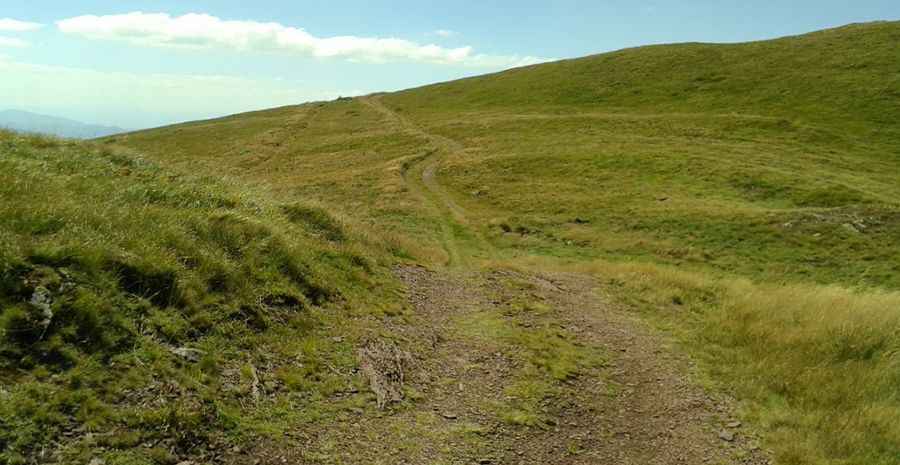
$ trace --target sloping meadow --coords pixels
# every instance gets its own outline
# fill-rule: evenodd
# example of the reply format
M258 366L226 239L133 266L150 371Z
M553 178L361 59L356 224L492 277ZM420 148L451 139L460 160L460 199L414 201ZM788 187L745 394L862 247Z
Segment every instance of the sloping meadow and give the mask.
M394 305L387 295L392 285L379 260L388 254L371 246L319 206L267 204L251 193L224 181L176 176L136 156L80 143L0 132L0 463L31 463L36 457L66 461L106 457L130 463L167 463L186 451L211 450L227 435L233 445L266 429L277 430L278 419L257 420L282 409L284 420L317 422L327 415L315 401L348 382L325 368L354 365L352 339L363 323L346 323L355 316L376 314ZM323 335L339 325L348 339Z
M896 52L900 22L855 25L789 38L745 44L683 44L646 47L530 67L385 95L383 104L427 133L454 140L466 149L443 157L436 173L442 188L466 211L470 225L497 249L497 258L536 262L539 270L565 263L600 276L611 295L680 336L691 354L706 365L705 376L714 385L731 390L744 403L746 423L761 430L780 464L896 464L900 445L898 382L900 255L900 192L896 178L900 149L900 85ZM413 136L355 99L239 115L220 120L156 129L108 140L139 150L165 163L268 185L283 198L311 197L371 224L373 230L387 229L424 249L412 254L422 262L440 242L440 219L420 204L403 173L411 164L435 153L430 141ZM328 220L301 207L274 214L317 225L319 238L337 240ZM31 223L37 231L59 227L52 221ZM30 287L18 300L43 298ZM305 386L303 376L289 376L291 385ZM212 208L210 213L234 215L234 209Z

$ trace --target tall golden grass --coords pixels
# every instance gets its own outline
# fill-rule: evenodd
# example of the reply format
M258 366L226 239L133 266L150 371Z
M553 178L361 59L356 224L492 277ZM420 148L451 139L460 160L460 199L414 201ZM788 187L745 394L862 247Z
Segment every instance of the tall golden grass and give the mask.
M900 292L794 283L788 284L758 283L742 278L717 277L649 263L596 261L588 264L554 265L544 262L540 266L592 274L602 282L601 289L613 299L672 333L700 363L702 381L730 391L741 401L741 411L748 423L759 427L779 464L862 464L883 465L900 463Z

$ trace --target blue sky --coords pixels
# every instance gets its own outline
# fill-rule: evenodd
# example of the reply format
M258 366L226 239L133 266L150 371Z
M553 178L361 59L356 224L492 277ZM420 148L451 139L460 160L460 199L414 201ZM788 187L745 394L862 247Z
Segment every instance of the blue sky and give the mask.
M140 128L249 110L384 90L395 90L548 60L580 56L646 44L693 41L734 42L771 38L863 21L900 19L900 3L896 0L832 1L786 0L619 1L547 0L426 2L418 1L183 0L131 1L111 0L27 0L0 4L0 109L15 108L57 115L94 123Z

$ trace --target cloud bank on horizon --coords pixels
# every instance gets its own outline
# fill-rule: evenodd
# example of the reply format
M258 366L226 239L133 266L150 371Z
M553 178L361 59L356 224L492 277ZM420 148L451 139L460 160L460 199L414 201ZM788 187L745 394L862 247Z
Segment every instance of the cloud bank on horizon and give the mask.
M56 21L57 28L64 33L92 40L118 41L143 46L191 49L220 48L242 51L277 52L319 58L337 58L355 62L386 63L400 61L471 67L506 68L536 64L549 60L541 57L510 55L492 55L476 53L472 47L448 48L432 44L424 45L406 39L350 36L317 37L300 28L283 25L279 23L236 20L225 20L208 14L196 13L174 16L164 13L133 12L124 14L98 16L86 15ZM451 35L451 31L440 31L439 36L446 37Z
M117 124L124 127L139 128L268 108L307 101L328 100L341 96L353 96L363 94L362 90L348 90L313 88L298 80L248 78L219 75L148 74L100 71L90 69L16 62L0 55L0 75L4 76L4 85L0 87L0 101L11 108L53 115L68 116L89 123ZM71 111L83 106L89 101L90 118Z
M37 23L17 20L9 18L0 18L0 32L7 33L16 33L29 32L41 29L44 25ZM14 37L0 36L0 47L19 48L23 48L29 46L28 42L22 39Z
M33 31L42 28L42 24L31 22L17 20L9 18L0 18L0 31L5 32L24 32Z
M530 55L485 53L468 44L448 46L444 41L461 36L450 28L423 32L428 41L386 36L375 33L352 35L315 35L296 25L222 17L204 12L175 15L170 12L88 13L81 15L63 15L35 22L26 17L0 17L0 109L16 109L113 126L143 128L176 122L208 118L278 106L413 87L427 83L540 63L549 59ZM158 50L183 50L170 58ZM412 27L407 34L421 34ZM124 45L125 50L107 45Z

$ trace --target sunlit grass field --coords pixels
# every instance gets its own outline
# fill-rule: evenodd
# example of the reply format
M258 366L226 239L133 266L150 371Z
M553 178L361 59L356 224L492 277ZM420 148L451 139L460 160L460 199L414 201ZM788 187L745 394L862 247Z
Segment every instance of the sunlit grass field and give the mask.
M496 248L497 261L589 270L608 286L609 293L678 335L703 364L712 384L732 391L744 402L746 415L765 432L780 464L894 463L898 453L897 395L900 262L900 65L894 45L900 40L900 24L873 23L753 44L655 46L532 67L382 96L386 105L428 131L460 142L466 150L441 158L440 182L468 212L468 226L478 229ZM193 164L268 185L284 196L309 196L414 241L432 261L446 259L439 253L426 253L439 245L439 214L420 207L402 182L401 162L428 152L429 143L393 129L370 108L352 101L303 106L126 136L122 143L144 150L166 163ZM291 133L272 148L264 142L279 130Z
M60 267L71 267L93 285L85 298L128 301L129 315L100 314L125 321L95 353L73 353L70 363L88 368L113 357L141 383L149 372L140 364L159 363L160 370L198 379L213 370L261 365L251 357L258 344L301 344L312 361L307 373L283 375L279 381L312 407L330 382L322 363L347 364L350 348L316 334L345 320L358 332L361 319L338 319L332 311L259 313L259 297L309 309L358 309L392 311L394 283L382 265L399 259L441 267L458 251L446 245L449 233L463 253L486 258L480 265L575 271L595 275L605 296L675 335L700 364L702 381L739 399L745 420L764 434L765 444L780 464L893 464L900 455L900 400L896 387L900 381L900 99L900 23L872 23L766 42L728 45L689 44L640 48L383 95L384 104L425 131L457 141L464 150L441 154L436 179L468 216L464 225L422 202L413 165L435 153L434 142L398 127L355 98L289 107L111 137L91 148L4 135L2 227L5 324L35 317L14 304L12 284L36 272L35 285L61 287ZM131 422L95 384L50 378L39 359L18 375L28 382L8 395L35 400L28 383L47 383L97 398L98 422ZM14 402L0 406L0 421L52 421L53 402ZM184 374L164 347L188 342L220 357ZM226 418L240 418L233 431L278 428L244 419L235 403L211 402ZM308 340L288 338L282 325L252 326L273 318L309 332ZM5 338L5 371L18 366L22 348ZM67 332L31 337L66 349ZM12 434L0 440L31 448L40 440ZM162 293L148 276L185 284ZM202 382L185 400L212 396ZM146 288L145 299L132 302L121 295ZM310 295L286 292L300 278ZM234 339L251 352L228 351ZM133 162L133 151L152 161ZM522 423L534 420L523 407Z

